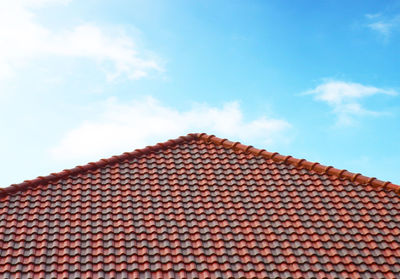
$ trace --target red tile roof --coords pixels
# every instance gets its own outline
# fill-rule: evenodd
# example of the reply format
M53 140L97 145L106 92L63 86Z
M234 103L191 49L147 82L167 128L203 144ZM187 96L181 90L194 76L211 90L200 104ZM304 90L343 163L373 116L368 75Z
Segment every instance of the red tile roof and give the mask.
M171 278L248 277L339 278L394 278L400 274L400 186L346 171L265 151L204 134L192 134L150 147L25 182L0 190L0 269L3 277L39 277L103 278L108 277L133 278L140 277Z

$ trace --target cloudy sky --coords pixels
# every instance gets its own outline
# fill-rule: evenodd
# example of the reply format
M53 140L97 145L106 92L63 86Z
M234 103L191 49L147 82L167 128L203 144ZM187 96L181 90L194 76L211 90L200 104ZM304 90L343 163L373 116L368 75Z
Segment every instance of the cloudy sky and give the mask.
M396 1L215 1L206 1L60 0L0 0L0 169L0 187L125 152L194 132L205 132L281 153L400 183L400 47L400 2Z

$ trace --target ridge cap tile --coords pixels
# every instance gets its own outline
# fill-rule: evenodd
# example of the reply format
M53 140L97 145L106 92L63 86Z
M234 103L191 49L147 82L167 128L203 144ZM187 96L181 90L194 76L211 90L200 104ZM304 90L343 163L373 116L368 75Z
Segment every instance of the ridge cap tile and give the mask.
M59 172L55 172L50 174L46 176L39 176L32 180L26 180L20 183L16 184L12 184L9 186L4 188L0 188L0 198L15 192L24 190L30 187L34 187L43 184L58 180L69 176L81 174L89 170L93 170L98 169L117 162L127 160L131 158L139 157L143 155L165 149L184 142L196 139L196 134L187 134L189 135L179 137L175 139L171 139L163 143L158 143L154 145L145 147L140 149L136 149L131 152L125 152L119 155L115 155L109 158L103 158L95 162L90 162L84 165L78 165L73 168L69 169L65 169Z
M298 159L289 155L285 156L280 154L277 152L270 153L264 149L257 149L250 145L245 145L239 142L233 142L226 139L219 138L214 135L207 135L206 133L197 134L197 138L198 138L206 142L211 142L217 145L223 146L223 147L241 151L245 153L250 153L256 156L261 156L265 158L270 159L276 162L294 166L297 168L301 168L313 171L319 174L325 174L334 176L340 179L346 179L354 183L359 183L365 186L370 186L384 190L394 191L396 194L400 195L400 186L389 181L383 181L379 180L374 177L368 177L358 173L353 173L343 169L335 169L335 167L323 165L317 162L312 162L305 159Z
M264 149L258 149L250 145L245 145L239 142L233 142L227 139L204 133L190 133L185 136L181 136L177 138L162 142L129 152L125 152L119 155L115 155L109 158L103 158L95 162L90 162L84 165L80 165L70 169L65 169L59 172L52 173L46 176L39 176L32 180L26 180L18 184L13 184L4 188L0 188L0 198L7 196L9 194L52 182L69 176L78 175L90 170L94 170L132 158L138 158L142 156L172 147L192 140L201 141L205 143L211 143L224 148L270 159L277 163L280 163L315 172L321 175L325 174L341 179L345 179L353 183L358 183L365 186L370 186L376 189L381 189L385 191L393 191L400 196L400 186L388 181L383 181L379 180L374 177L368 177L358 173L353 173L343 169L337 169L331 166L326 166L316 162L311 162L304 159L298 159L289 155L285 156L275 152L272 153Z

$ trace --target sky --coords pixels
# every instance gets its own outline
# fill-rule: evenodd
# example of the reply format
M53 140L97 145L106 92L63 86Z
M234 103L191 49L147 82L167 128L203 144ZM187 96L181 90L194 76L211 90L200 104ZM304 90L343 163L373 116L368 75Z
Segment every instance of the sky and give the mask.
M204 0L200 1L72 0L0 0L0 187L56 172L195 132L203 132L283 154L340 168L400 184L400 47L400 1L306 1L268 1Z

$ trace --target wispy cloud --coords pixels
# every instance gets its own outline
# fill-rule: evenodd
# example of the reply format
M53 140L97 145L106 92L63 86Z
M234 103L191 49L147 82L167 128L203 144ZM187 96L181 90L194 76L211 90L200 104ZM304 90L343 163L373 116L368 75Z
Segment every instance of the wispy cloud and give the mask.
M132 79L142 78L153 72L158 72L164 69L156 58L144 55L135 44L135 39L128 35L124 28L105 28L95 23L85 23L62 30L57 30L39 23L35 11L47 5L67 5L69 0L24 0L20 1L4 0L0 2L0 78L12 77L18 68L23 67L32 60L50 56L58 56L89 59L100 65L102 69L106 69L107 78L112 79L124 75Z
M367 22L366 26L372 30L372 31L376 32L380 35L387 41L392 34L395 30L399 29L400 23L400 15L388 16L386 16L380 13L376 13L378 14L366 14L365 16L368 22Z
M338 119L338 124L343 124L345 125L352 124L355 116L359 116L368 115L377 116L383 113L366 109L360 103L364 98L378 94L397 95L396 91L390 89L386 89L349 82L334 80L327 80L327 81L308 91L304 94L310 94L314 95L316 100L324 102L331 106Z
M250 121L246 121L238 103L234 102L227 103L221 107L217 107L204 104L197 104L187 110L179 110L162 104L154 98L148 97L142 100L123 103L114 98L102 104L93 105L99 116L95 120L85 121L67 133L63 139L49 151L55 158L65 160L92 160L142 147L192 132L205 132L223 137L255 144L269 144L287 141L289 137L287 133L290 127L289 123L282 119L262 117Z
M381 21L379 21L372 23L368 24L368 27L373 30L378 32L386 37L388 37L391 33L393 26L394 26L393 23Z
M373 14L365 14L365 17L369 19L373 19L378 18L381 16L381 13L377 13Z

